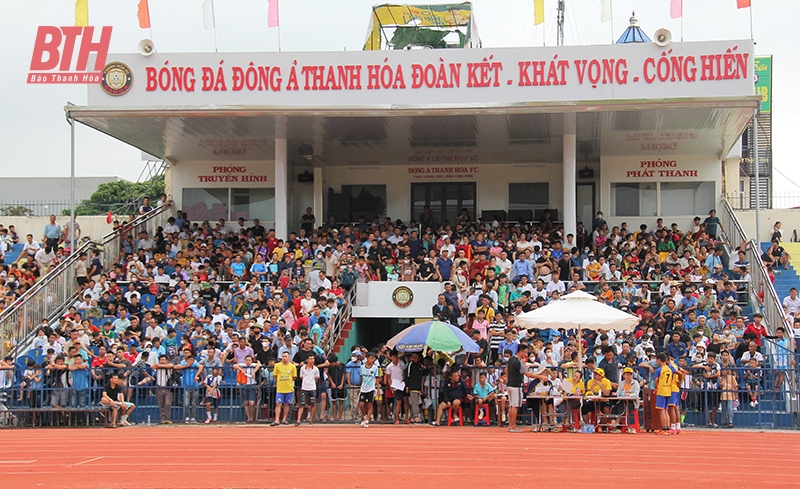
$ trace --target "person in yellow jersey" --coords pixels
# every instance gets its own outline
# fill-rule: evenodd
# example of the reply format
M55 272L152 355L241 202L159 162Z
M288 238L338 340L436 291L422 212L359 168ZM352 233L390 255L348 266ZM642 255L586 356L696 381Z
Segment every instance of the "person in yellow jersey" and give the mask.
M668 407L672 395L672 380L675 373L669 362L666 353L659 353L656 358L657 368L654 373L654 379L656 386L656 408L659 412L661 424L661 429L655 433L658 435L670 435Z
M291 411L292 407L294 388L294 380L297 376L297 368L290 360L289 353L285 350L281 357L281 362L276 364L273 369L273 374L276 381L276 407L275 418L271 426L276 426L281 423L288 424L287 418ZM283 406L283 416L281 422L281 412Z
M685 372L677 366L674 359L670 358L669 366L673 370L674 374L671 380L671 389L672 393L669 400L667 409L670 422L670 434L680 434L681 430L680 425L680 388Z
M610 380L605 378L605 372L600 368L596 368L593 373L593 378L586 383L586 396L589 400L593 397L607 397L611 395L612 389L612 385ZM598 409L607 415L612 407L608 401L599 401L587 400L584 404L581 409L584 420L584 422L588 424L590 420L590 414ZM597 420L599 425L601 420Z

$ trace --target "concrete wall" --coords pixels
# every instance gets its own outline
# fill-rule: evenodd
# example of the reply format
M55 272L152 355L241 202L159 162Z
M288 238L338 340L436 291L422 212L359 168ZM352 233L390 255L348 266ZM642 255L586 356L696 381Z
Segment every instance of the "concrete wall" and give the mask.
M357 284L357 303L353 308L352 317L357 318L422 318L431 319L432 306L436 303L438 294L444 290L443 284L438 282L370 282ZM413 301L407 307L401 308L394 304L392 295L395 289L401 286L408 286L413 292Z
M791 241L792 230L797 230L800 235L800 209L766 209L760 211L760 225L759 242L764 242L769 241L772 233L772 229L776 221L782 222L783 241ZM751 237L755 235L756 223L755 210L736 210L735 213L747 236Z
M41 241L45 225L49 223L49 217L45 216L23 217L16 217L0 216L0 224L6 227L14 224L16 232L20 235L20 243L24 242L27 234L33 234L36 241ZM95 240L99 240L106 234L112 230L112 225L107 223L107 216L77 216L76 220L81 229L81 237L88 236ZM66 216L57 216L57 223L63 227L70 219ZM118 216L113 219L126 220L128 216Z

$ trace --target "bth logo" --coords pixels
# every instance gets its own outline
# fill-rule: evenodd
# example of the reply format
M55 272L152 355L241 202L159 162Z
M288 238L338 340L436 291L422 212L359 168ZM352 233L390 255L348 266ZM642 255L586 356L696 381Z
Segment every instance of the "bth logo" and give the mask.
M93 41L95 28L90 26L84 27L66 26L62 27L50 26L39 26L34 47L27 84L57 83L88 84L101 82L111 39L112 26L102 26L98 42ZM96 53L96 57L93 70L86 70L90 53ZM76 62L73 61L76 45L79 46Z

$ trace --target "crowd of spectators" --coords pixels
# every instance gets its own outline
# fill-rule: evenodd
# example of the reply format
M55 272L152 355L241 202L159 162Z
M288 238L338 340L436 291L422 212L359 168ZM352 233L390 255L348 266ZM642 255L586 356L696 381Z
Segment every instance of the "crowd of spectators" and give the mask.
M536 386L579 385L569 380L582 362L589 382L598 369L614 390L631 382L622 374L629 371L642 388L651 387L657 354L664 352L687 372L684 389L721 389L706 373L719 355L718 365L757 369L765 367L760 343L767 335L760 312L744 318L740 302L749 294L750 266L742 250L726 264L723 257L721 222L713 210L684 231L659 219L655 227L609 226L599 211L588 227L582 223L568 234L547 215L538 223L484 222L463 211L453 223L438 223L427 207L418 219L405 223L387 218L341 224L333 217L317 228L310 210L302 217L300 229L282 240L258 222L193 222L180 210L158 229L122 227L121 253L110 268L104 268L98 252L80 258L77 277L80 298L57 325L43 324L33 345L45 354L45 373L90 369L95 382L109 383L101 369L122 369L127 385L184 386L184 398L177 401L187 407L207 406L208 423L216 420L215 407L224 368L235 370L235 382L244 388L242 402L248 422L258 418L259 384L277 387L278 405L301 403L322 419L343 419L343 402L348 396L353 416L368 423L371 417L396 422L438 421L455 400L497 403L499 421L506 420L505 365L520 352L527 367L538 373L520 379L532 391ZM467 330L481 347L479 354L449 356L438 352L399 356L382 345L372 349L356 345L343 363L330 350L331 325L353 285L371 281L441 281L443 287L430 316ZM606 304L639 317L638 326L631 332L526 331L515 326L515 317L579 289L590 293ZM461 366L487 368L487 378L454 378ZM170 422L169 407L175 401L162 390L158 397L162 422ZM436 367L446 369L446 379L415 388ZM71 375L48 375L49 383L62 388L73 382ZM753 378L732 370L731 375L753 387ZM788 354L772 366L788 370ZM785 331L778 330L777 342L786 347ZM795 290L788 308L800 308ZM296 386L297 400L280 396L296 390L286 386ZM48 249L57 244L45 231ZM287 421L278 408L275 423ZM432 397L443 402L429 409ZM68 402L55 395L51 403ZM187 409L186 422L196 421ZM71 404L90 401L79 396Z

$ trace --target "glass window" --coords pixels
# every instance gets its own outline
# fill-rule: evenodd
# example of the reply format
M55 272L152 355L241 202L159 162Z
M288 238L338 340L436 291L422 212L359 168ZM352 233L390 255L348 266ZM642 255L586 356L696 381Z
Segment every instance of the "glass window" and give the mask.
M216 221L220 219L228 219L228 198L229 190L225 188L204 189L200 188L184 188L183 193L182 210L187 213L189 220L196 221Z
M611 216L655 216L657 212L657 207L656 182L648 183L611 183Z
M435 223L440 224L448 223L453 224L463 208L466 208L471 219L476 219L476 183L431 183L419 184L413 183L412 188L412 218L416 220L422 213L425 205L429 206Z
M549 182L536 182L534 183L509 183L508 202L509 202L508 211L532 209L547 209L550 207L549 202Z
M715 208L715 183L710 181L708 182L660 182L660 188L661 204L662 214L686 216L693 215L707 215L710 209Z
M247 189L231 189L231 213L230 220L234 221L241 217L248 221L258 219L263 222L275 220L275 205L274 188L251 188Z
M349 220L355 221L362 215L368 222L377 216L384 216L386 211L386 185L342 185L342 193L352 197L351 210L351 216Z

